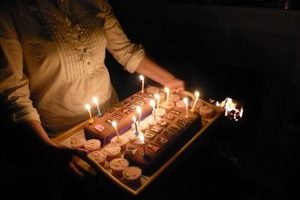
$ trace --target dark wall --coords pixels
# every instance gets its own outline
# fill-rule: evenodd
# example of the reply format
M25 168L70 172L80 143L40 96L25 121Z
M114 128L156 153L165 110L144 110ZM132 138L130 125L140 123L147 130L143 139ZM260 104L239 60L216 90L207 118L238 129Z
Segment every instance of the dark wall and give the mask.
M124 1L114 0L112 5L125 31L132 40L143 44L149 55L169 70L187 82L187 88L191 90L199 87L206 98L215 98L220 100L228 96L238 99L244 104L246 110L242 128L239 133L240 151L240 170L252 179L275 190L281 189L295 176L294 169L289 163L294 161L294 154L299 141L299 119L300 69L300 52L299 47L300 29L298 24L300 17L300 11L285 11L278 9L209 6L176 4L131 0ZM138 89L137 77L126 74L113 61L109 59L114 84L122 97Z

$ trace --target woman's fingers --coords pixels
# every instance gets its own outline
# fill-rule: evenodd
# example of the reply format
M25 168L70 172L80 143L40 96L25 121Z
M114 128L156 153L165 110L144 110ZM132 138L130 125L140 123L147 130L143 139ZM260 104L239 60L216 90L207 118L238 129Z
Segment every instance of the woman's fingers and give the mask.
M84 178L84 173L80 171L79 167L76 165L73 159L71 159L68 164L69 164L69 167L72 173L76 176L80 178Z
M185 90L185 82L182 80L175 78L170 80L166 83L166 86L178 93L179 92L181 92Z

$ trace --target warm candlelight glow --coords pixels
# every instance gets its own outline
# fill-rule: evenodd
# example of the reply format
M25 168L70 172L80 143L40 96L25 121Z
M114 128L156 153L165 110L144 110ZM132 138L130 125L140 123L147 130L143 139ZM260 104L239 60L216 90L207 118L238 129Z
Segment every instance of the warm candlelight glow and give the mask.
M195 95L196 98L195 99L192 107L191 112L194 112L195 107L200 95L199 91L195 91L194 95Z
M187 118L188 117L188 113L189 101L187 97L184 97L183 101L185 105L186 109L186 113L185 117Z
M154 110L155 108L155 102L152 98L150 101L151 108L152 107Z
M168 87L165 87L164 90L166 93L166 103L168 106L169 102L170 90Z
M150 102L150 104L152 108L152 114L153 116L155 121L156 121L156 117L155 110L156 105L155 100L151 99Z
M143 75L140 75L139 78L142 82L142 87L141 92L144 93L144 81L145 79Z
M90 104L85 104L84 106L86 110L87 110L89 114L89 119L90 117L89 122L91 125L94 121L92 117L91 111L91 107Z
M210 101L216 105L216 106L221 107L225 109L225 116L230 119L233 120L238 121L242 118L244 113L244 109L242 105L237 101L231 98L227 97L226 98L226 99L221 102L221 103L217 101L212 100Z
M102 115L100 111L98 98L97 97L93 97L92 100L94 104L95 104L97 108L98 116L101 116Z
M244 117L243 116L243 114L244 110L243 107L242 107L239 114L240 118Z
M117 134L117 135L119 139L119 134L117 126L117 122L116 121L112 121L111 123Z
M92 107L88 104L86 104L84 105L85 109L89 111L91 108Z
M141 131L138 136L138 137L142 144L144 144L144 135Z
M136 120L136 116L133 116L132 118L133 122L136 122L137 118Z
M155 108L159 109L160 101L160 95L159 94L155 94L154 97L156 99L157 103L157 107Z
M141 118L142 110L141 106L137 106L136 109L136 110L138 114L138 122L140 125Z

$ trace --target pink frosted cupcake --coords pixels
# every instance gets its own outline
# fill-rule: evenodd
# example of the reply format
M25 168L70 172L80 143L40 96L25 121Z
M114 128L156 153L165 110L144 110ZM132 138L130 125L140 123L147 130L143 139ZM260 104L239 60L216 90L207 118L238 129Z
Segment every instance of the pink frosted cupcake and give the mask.
M138 167L134 166L130 166L132 167L129 167L125 169L124 168L123 174L124 180L126 184L131 185L137 185L141 184L141 180L142 170Z
M76 148L81 148L83 147L85 142L86 142L86 139L83 137L72 137L70 141L70 143L71 147Z
M101 144L100 140L96 139L89 139L91 140L87 140L84 144L84 148L90 152L92 151L99 150L101 146Z
M117 158L113 159L110 163L110 167L112 171L112 173L115 177L120 178L122 177L123 170L129 166L129 163L127 159L121 158Z
M123 135L118 136L120 137L116 136L111 139L111 143L114 144L115 144L121 147L121 150L124 150L126 146L126 145L129 141L129 139L124 135Z
M106 155L101 151L99 150L95 150L97 151L94 151L88 154L89 159L90 158L99 164L99 165L104 166L105 166Z
M111 143L112 144L109 144L102 149L102 151L106 156L106 160L109 161L110 161L120 156L121 151L121 147L115 144Z

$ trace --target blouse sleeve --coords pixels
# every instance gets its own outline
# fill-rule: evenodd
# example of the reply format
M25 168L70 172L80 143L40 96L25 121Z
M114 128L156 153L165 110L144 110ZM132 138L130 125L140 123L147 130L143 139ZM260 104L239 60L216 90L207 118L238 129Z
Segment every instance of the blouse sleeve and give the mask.
M101 5L101 9L103 10L105 19L104 28L105 34L107 41L107 48L108 50L120 64L124 66L126 70L132 73L136 71L136 69L144 57L145 55L144 51L141 45L132 43L128 38L122 29L121 25L116 18L113 12L112 8L106 0L99 0Z
M19 42L17 34L11 19L7 14L0 13L0 96L1 104L5 106L9 111L12 115L12 121L19 123L27 121L34 120L40 121L39 115L37 111L33 106L30 96L29 85L28 80L26 76L23 72L23 55L21 43Z

